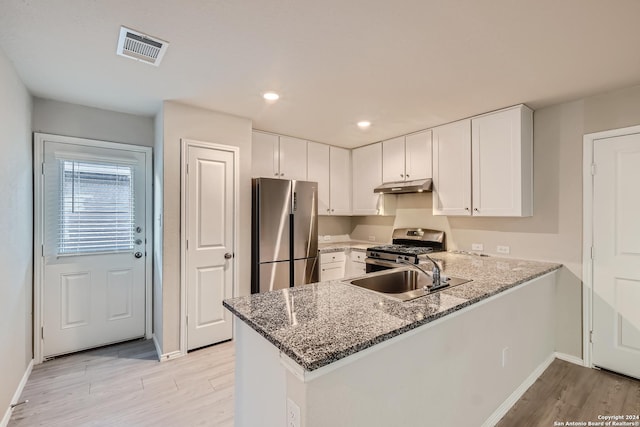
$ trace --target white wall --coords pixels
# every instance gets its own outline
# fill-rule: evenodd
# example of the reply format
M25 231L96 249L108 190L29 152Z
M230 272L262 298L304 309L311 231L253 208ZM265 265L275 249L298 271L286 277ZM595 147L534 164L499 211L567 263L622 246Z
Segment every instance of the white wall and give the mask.
M35 97L33 111L33 130L38 132L116 142L147 146L154 146L154 119L150 117L122 113Z
M163 235L161 284L163 305L162 322L162 352L166 354L179 350L180 292L180 140L184 138L239 147L240 178L239 199L239 230L238 247L236 253L239 278L240 295L250 294L251 196L250 170L251 166L251 120L190 106L167 100L163 107L163 215Z
M0 234L2 241L0 248L0 329L0 418L4 415L32 357L32 224L33 220L32 191L32 174L31 97L4 53L0 49L0 136L0 148L2 152L0 159L0 197L3 207L0 211Z

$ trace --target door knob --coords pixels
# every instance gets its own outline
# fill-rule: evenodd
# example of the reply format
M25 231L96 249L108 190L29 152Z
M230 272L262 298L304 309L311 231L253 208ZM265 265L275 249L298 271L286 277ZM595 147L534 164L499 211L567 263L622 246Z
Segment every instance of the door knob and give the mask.
M233 256L233 254L231 253L225 253L224 256L225 259L231 259Z
M142 252L138 252L140 251L136 252L135 252L134 256L136 257L134 258L141 258L143 256Z
M138 233L141 233L142 231L142 227L138 226L137 226L135 230L137 234Z

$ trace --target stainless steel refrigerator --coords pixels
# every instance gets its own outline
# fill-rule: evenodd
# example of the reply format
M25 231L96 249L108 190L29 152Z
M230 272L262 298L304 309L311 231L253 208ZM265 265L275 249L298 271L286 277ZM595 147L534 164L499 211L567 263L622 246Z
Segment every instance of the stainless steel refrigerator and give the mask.
M317 216L317 182L263 178L254 178L252 182L252 269L251 273L252 293L264 292L311 283L318 281Z

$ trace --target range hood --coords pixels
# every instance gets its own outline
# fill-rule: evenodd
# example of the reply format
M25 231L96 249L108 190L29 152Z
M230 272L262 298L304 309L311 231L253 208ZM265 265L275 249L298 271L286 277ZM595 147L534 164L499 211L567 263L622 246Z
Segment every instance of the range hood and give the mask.
M384 193L394 194L413 193L428 192L432 191L432 179L425 179L408 181L404 181L385 183L375 188L373 193Z

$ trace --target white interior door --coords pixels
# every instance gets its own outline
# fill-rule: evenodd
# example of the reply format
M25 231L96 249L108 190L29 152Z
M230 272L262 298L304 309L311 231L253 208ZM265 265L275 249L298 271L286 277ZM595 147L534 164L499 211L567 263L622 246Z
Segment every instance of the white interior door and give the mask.
M122 148L109 148L80 144L73 138L56 137L43 141L42 190L41 214L42 222L42 356L47 357L145 336L146 249L147 231L146 193L147 189L146 152L127 149L125 144L103 144Z
M186 223L185 227L186 233L185 275L187 295L187 349L190 350L230 339L232 335L232 321L230 313L223 308L222 300L233 296L235 272L235 263L233 258L235 242L235 208L237 184L237 151L231 147L227 148L220 147L210 148L202 144L189 141L183 141L186 162L186 183L184 203Z
M640 194L638 187L640 180L640 134L636 134L596 140L594 146L595 174L593 184L593 243L594 249L593 274L593 364L608 369L638 378L640 378L640 223L637 216L640 211Z

